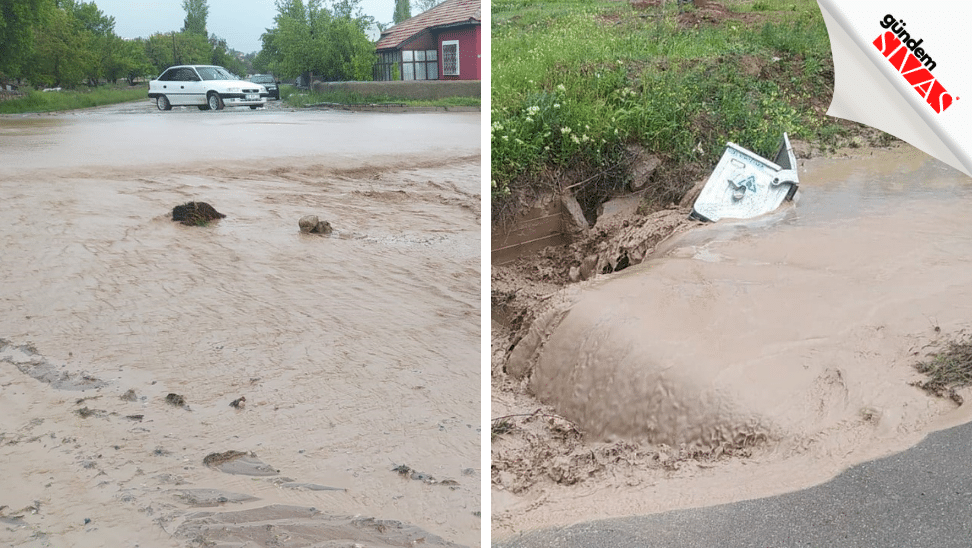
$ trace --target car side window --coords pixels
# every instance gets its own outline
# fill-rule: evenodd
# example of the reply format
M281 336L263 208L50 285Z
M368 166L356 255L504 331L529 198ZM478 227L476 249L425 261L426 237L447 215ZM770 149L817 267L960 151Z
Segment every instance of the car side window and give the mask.
M160 81L172 81L174 75L176 71L177 70L170 69L166 71L157 79Z
M183 67L185 68L180 69L179 74L177 78L180 81L198 81L199 79L198 77L192 69L187 67Z

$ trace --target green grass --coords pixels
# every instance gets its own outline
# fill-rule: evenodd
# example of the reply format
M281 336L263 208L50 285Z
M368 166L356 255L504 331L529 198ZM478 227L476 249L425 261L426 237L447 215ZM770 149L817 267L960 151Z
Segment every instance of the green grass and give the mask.
M954 400L960 405L963 403L961 397L954 390L972 385L972 337L950 341L944 350L933 355L915 366L918 371L927 376L927 380L914 383L919 387L941 397L949 397Z
M0 114L7 114L60 111L78 109L147 99L147 89L122 87L103 86L90 90L67 90L47 92L37 91L30 91L21 98L0 102Z
M492 182L494 203L511 200L510 195L536 186L550 173L586 174L611 171L610 166L620 164L625 145L640 144L662 157L669 169L714 165L729 140L767 156L773 152L785 130L792 138L812 141L825 146L842 135L836 122L823 115L832 93L833 75L829 38L817 4L811 0L729 0L725 6L747 19L688 27L679 26L674 1L639 11L628 2L546 1L506 0L492 3Z
M481 106L480 98L460 97L452 97L435 100L419 100L381 95L362 95L357 93L340 90L327 92L301 91L292 86L281 86L281 98L288 106L297 107L302 107L324 103L331 103L347 105L394 104L403 104L408 106L435 107L477 107Z

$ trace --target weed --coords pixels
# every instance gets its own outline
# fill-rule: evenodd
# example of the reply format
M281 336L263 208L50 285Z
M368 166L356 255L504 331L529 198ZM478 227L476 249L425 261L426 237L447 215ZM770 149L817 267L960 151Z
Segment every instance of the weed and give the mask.
M324 103L331 103L345 105L398 104L410 106L459 107L457 106L479 107L481 103L480 98L468 97L449 97L436 100L419 100L396 97L385 95L364 95L357 92L345 90L333 90L324 92L314 91L296 93L292 87L282 87L281 99L289 106L300 107Z
M491 427L491 441L497 439L495 438L499 436L513 431L514 427L513 423L507 419L502 419L504 420L494 421Z
M491 185L494 210L506 210L515 197L542 183L547 172L612 173L626 144L640 144L676 167L714 164L730 140L766 156L774 151L784 130L794 139L815 140L825 146L843 132L837 122L824 116L819 97L829 97L834 81L828 34L816 3L809 0L759 0L750 6L749 19L689 28L680 27L674 6L667 3L651 14L642 14L626 3L553 0L540 3L511 0L493 3L491 132Z
M35 91L30 91L22 97L0 102L0 114L9 114L33 112L49 112L78 109L148 99L147 90L143 88L98 87L92 90L77 91L67 90L47 92Z
M948 397L962 405L962 398L954 390L972 385L972 337L968 337L963 340L954 340L948 343L944 350L935 354L928 359L915 365L917 370L928 377L927 380L913 383L917 386L940 397Z

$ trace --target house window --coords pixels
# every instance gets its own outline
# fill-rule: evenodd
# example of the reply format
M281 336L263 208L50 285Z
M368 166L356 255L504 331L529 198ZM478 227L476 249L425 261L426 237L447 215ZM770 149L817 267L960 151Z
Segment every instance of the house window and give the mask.
M459 76L459 42L456 40L442 41L442 59L443 75L450 76Z
M433 80L438 78L437 50L402 50L402 80Z
M401 80L401 69L402 53L399 51L386 52L379 53L377 62L374 68L373 80L380 81Z

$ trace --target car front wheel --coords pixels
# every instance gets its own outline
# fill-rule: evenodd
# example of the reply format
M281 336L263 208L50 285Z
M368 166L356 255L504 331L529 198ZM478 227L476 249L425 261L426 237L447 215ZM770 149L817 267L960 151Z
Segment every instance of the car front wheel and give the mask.
M214 110L222 110L224 107L224 103L220 96L215 92L211 92L207 97L209 109Z
M157 97L157 108L161 111L167 111L171 110L172 106L165 95L161 95Z

